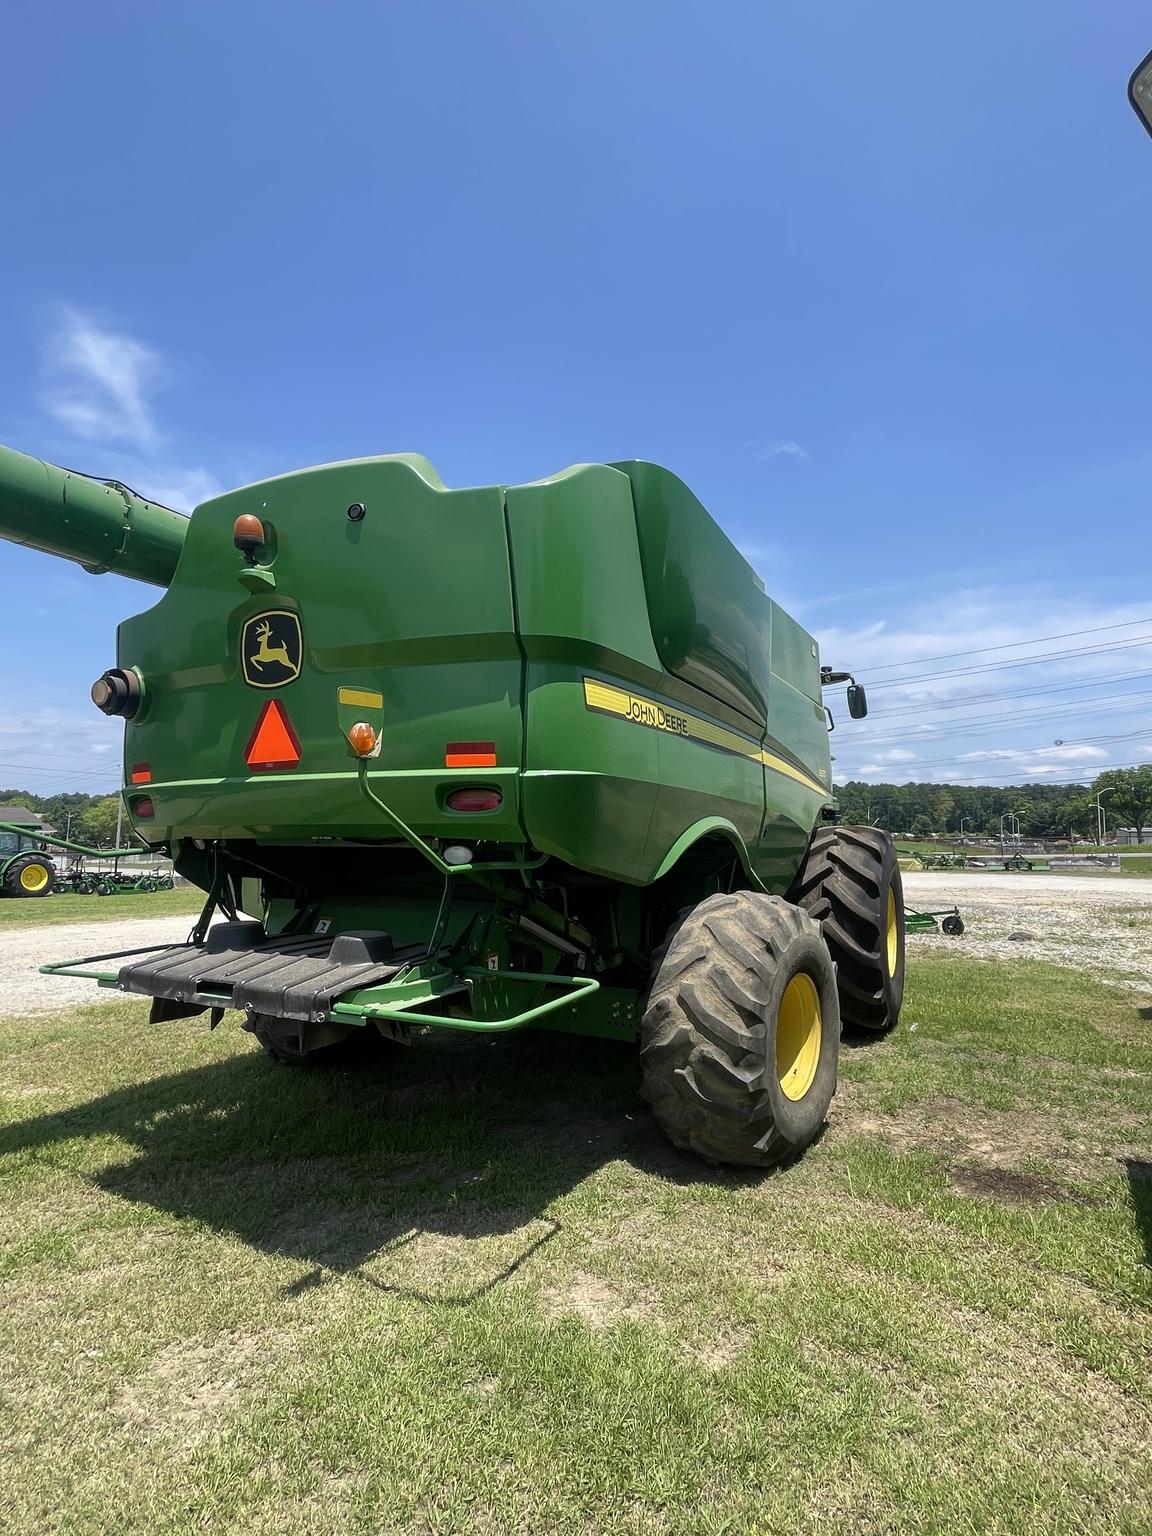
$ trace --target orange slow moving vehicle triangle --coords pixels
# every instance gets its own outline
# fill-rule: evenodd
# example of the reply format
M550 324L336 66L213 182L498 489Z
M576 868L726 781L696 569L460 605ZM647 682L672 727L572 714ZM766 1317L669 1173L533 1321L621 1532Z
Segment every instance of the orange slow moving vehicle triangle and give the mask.
M245 761L250 768L261 771L295 766L303 755L300 742L283 706L276 698L267 702L260 714L245 750Z

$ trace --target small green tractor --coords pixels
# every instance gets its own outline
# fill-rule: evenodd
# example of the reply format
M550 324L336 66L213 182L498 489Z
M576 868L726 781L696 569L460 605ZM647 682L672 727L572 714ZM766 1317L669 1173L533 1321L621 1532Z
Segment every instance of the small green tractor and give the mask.
M41 846L42 837L39 831L15 824L0 822L0 895L21 898L37 898L49 895L57 884L58 876L54 862Z
M767 596L758 577L680 479L652 463L580 464L535 483L448 490L425 459L405 454L333 463L270 479L208 500L188 520L131 492L0 448L0 535L101 571L110 570L165 588L152 608L119 626L117 661L92 686L94 704L125 722L125 800L134 832L206 893L203 912L187 944L45 967L150 999L155 1022L235 1010L272 1059L296 1065L349 1057L370 1042L405 1042L425 1027L490 1033L542 1027L638 1046L644 1094L671 1141L716 1162L764 1166L794 1157L820 1133L835 1089L841 1025L882 1034L896 1025L904 980L903 895L895 851L882 831L835 826L824 688L846 682L851 715L866 713L865 693L848 674L822 667L814 639Z

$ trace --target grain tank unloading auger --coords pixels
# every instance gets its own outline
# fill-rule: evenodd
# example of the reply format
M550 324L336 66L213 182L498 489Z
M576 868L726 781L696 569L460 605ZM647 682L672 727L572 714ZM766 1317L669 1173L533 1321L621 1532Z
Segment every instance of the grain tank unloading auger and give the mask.
M0 536L165 587L154 607L119 626L117 663L93 685L94 703L125 720L125 800L135 831L206 892L206 905L189 944L46 967L150 998L153 1021L238 1009L271 1057L305 1064L426 1026L492 1032L539 1026L639 1043L645 1093L671 1139L717 1161L766 1165L796 1153L819 1132L834 1089L841 1022L879 1032L893 1027L900 1007L904 962L900 874L886 834L834 826L823 684L847 677L822 670L814 640L765 594L758 578L681 480L648 462L578 465L534 484L449 490L419 455L370 458L310 468L218 496L184 519L127 491L5 452L0 460Z

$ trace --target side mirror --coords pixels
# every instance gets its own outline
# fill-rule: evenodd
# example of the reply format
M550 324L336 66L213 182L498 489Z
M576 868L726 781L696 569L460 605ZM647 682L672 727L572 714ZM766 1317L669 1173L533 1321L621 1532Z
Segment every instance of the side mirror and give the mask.
M1152 134L1152 54L1149 54L1138 67L1130 79L1128 90L1129 100L1147 130Z
M868 713L868 707L865 686L853 683L846 691L847 702L850 717L857 720L865 718Z

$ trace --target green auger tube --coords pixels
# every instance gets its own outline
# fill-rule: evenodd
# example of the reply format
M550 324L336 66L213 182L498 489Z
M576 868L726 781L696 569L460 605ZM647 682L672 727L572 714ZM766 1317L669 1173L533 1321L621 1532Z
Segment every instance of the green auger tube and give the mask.
M188 527L187 517L143 498L123 484L56 467L0 445L0 537L25 546L77 562L91 574L111 572L165 588L172 579Z

